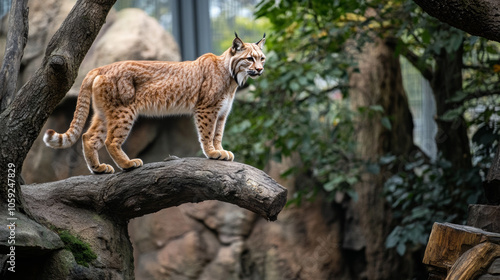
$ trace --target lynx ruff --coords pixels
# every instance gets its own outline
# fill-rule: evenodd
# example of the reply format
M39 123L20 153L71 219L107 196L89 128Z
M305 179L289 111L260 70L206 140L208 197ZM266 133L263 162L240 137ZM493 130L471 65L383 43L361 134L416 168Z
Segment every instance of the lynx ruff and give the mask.
M248 77L255 78L264 72L265 56L262 50L265 40L265 35L256 43L245 43L236 35L231 47L219 56L210 53L203 55L194 61L176 62L146 61L124 61L97 68L89 72L82 83L73 120L65 133L60 134L51 129L46 130L43 140L48 147L58 149L67 148L74 144L81 134L88 116L91 97L94 113L90 127L82 136L84 156L89 169L95 174L113 173L114 169L111 165L99 163L98 152L104 145L117 166L125 170L139 167L143 165L142 159L130 159L121 148L139 114L153 116L193 114L200 143L206 158L231 161L235 158L232 152L224 150L221 144L226 120L231 108L237 87L244 85Z

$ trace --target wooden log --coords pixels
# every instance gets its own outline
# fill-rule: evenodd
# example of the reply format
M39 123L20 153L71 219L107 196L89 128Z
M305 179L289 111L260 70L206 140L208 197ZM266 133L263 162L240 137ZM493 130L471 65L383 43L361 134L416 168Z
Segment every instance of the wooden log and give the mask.
M444 279L449 271L460 256L470 249L481 243L485 243L500 244L500 233L493 233L478 229L473 227L448 223L435 223L433 227L425 253L423 263L427 266L432 279Z
M490 242L483 242L470 249L460 256L451 268L446 279L447 280L458 280L477 279L475 278L484 274L492 262L495 258L500 257L500 245Z

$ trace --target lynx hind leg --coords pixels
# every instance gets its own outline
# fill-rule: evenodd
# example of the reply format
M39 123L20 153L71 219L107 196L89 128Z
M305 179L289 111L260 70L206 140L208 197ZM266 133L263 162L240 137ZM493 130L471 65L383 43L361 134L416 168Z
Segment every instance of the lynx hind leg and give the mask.
M117 109L113 110L111 118L109 119L107 136L105 142L105 144L109 154L117 165L124 170L134 169L143 165L142 159L130 159L122 149L122 145L125 141L132 127L133 123L135 119L135 115L133 111L125 108L126 109Z
M98 152L104 145L104 140L106 136L106 127L104 122L101 116L96 112L92 120L91 126L88 130L82 137L84 158L90 171L95 174L105 174L114 173L114 169L111 165L107 164L101 164L99 161Z

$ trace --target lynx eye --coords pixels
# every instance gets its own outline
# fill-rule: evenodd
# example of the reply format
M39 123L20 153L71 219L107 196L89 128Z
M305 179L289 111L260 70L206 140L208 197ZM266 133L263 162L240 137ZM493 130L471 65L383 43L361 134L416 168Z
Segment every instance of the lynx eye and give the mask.
M253 57L250 56L250 57L245 58L249 61L253 61Z

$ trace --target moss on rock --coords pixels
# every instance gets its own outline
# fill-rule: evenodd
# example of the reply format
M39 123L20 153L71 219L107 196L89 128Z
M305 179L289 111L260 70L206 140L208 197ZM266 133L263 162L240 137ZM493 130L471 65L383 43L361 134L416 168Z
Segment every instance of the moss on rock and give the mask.
M97 258L97 256L92 250L89 244L83 241L79 238L71 234L67 230L59 231L59 236L65 245L65 249L69 250L73 255L75 259L78 264L83 266L88 267L90 262L91 262Z

